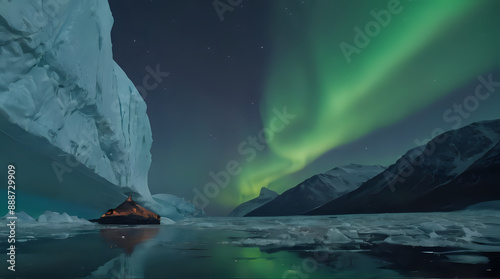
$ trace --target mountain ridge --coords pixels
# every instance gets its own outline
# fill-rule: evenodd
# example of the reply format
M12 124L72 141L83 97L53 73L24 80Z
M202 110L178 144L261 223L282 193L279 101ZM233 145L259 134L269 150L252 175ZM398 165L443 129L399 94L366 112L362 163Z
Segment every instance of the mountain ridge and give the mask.
M336 167L326 172L315 175L305 180L294 187L286 191L269 202L253 210L244 216L276 216L297 215L315 207L352 191L356 189L364 182L385 169L383 166L372 166L356 164L351 164L342 166Z
M356 190L309 211L303 214L309 215L404 212L447 210L453 210L460 209L472 204L489 200L500 199L499 191L495 190L494 183L500 180L499 174L500 166L499 162L500 120L490 120L470 124L459 129L446 132L428 142L426 145L411 149L383 172L366 182ZM481 186L476 189L470 188L478 183L465 183L474 173L484 176ZM477 195L476 199L465 202L462 196L467 193ZM438 197L443 195L456 197L460 204L454 204L452 199ZM453 185L462 185L461 192L457 193ZM477 169L480 165L489 169L481 172ZM494 194L488 196L485 192Z
M259 196L253 199L243 203L239 205L230 212L229 217L240 217L244 216L248 213L261 206L271 201L276 197L280 195L279 194L265 187L262 187Z

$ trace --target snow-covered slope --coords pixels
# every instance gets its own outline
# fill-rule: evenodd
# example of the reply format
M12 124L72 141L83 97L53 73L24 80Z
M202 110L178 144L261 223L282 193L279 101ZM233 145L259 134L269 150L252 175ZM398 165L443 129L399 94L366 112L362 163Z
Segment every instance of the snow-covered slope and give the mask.
M66 0L42 1L19 0L15 1L0 1L0 119L2 132L21 143L36 148L46 156L54 159L53 171L45 175L56 175L62 187L63 175L83 167L92 175L96 175L119 187L119 192L136 192L138 199L154 210L162 210L157 201L152 198L148 187L147 178L151 160L150 150L152 142L151 130L145 103L139 93L123 71L113 60L111 38L110 34L113 20L107 1L93 0L70 1ZM24 185L23 191L34 192L43 185ZM48 150L47 146L53 146L56 153ZM19 128L26 133L21 134L14 128ZM19 158L6 159L16 163ZM64 189L59 194L64 198Z
M466 209L469 210L499 210L500 212L500 200L492 200L494 201L490 201L478 203L467 207Z
M356 189L363 183L372 178L386 169L385 167L379 166L375 166L354 164L350 164L350 165L338 167L319 175L324 182L333 186L337 192L339 197L340 196Z
M456 210L464 208L475 203L491 200L500 199L500 188L497 183L500 179L500 120L494 120L474 123L460 129L447 132L433 139L424 146L418 147L409 151L385 171L365 183L358 189L307 213L312 215L321 214L367 213Z
M228 216L233 217L242 217L244 216L255 209L271 201L276 197L279 195L275 192L265 187L262 187L259 196L249 201L243 203L234 208Z
M352 164L346 166L338 167L324 173L316 175L306 180L293 188L289 189L279 196L262 206L246 214L246 216L280 216L300 214L326 203L336 198L346 194L358 188L364 182L385 170L385 168L380 166L372 166Z

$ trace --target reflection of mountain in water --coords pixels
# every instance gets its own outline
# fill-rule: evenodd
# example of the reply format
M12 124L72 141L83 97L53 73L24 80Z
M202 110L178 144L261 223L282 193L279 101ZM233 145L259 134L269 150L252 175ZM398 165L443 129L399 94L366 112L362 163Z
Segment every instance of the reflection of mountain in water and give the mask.
M138 260L144 258L143 253L148 251L148 249L136 252L133 256L135 247L139 244L153 239L158 233L160 228L156 226L154 227L115 227L105 228L100 230L100 236L113 247L118 247L124 249L125 253L107 262L92 273L90 277L101 278L140 278L144 277L143 265L145 264Z
M159 231L158 227L117 227L113 228L106 228L100 230L100 234L103 239L115 246L117 246L125 250L125 252L129 255L134 251L135 246L142 242L152 239Z

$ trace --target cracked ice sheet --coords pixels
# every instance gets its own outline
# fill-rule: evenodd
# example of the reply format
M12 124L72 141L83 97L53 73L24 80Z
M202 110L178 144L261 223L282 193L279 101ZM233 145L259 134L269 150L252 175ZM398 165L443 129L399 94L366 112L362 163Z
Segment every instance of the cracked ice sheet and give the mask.
M22 211L15 214L16 233L16 242L23 242L35 240L42 238L65 239L77 235L95 231L98 227L96 223L92 223L84 219L79 218L75 216L70 216L66 213L62 213L47 211L41 215L35 220L34 218ZM6 241L9 234L8 230L0 231L0 243ZM12 219L8 219L11 215L8 214L0 218L1 223L6 223Z
M464 211L441 213L414 213L324 216L261 217L215 218L197 218L183 220L167 226L189 227L190 230L200 230L202 234L208 231L217 232L223 231L232 236L228 239L222 240L221 244L239 246L284 249L300 246L305 247L309 250L322 250L320 249L351 251L360 251L368 249L380 244L387 244L427 248L428 253L437 253L448 254L453 252L449 251L445 252L437 251L436 247L445 247L456 252L464 251L479 252L500 252L500 210L465 210ZM19 223L18 239L25 241L47 238L61 239L70 237L80 234L92 233L101 228L94 223L61 223L41 225L35 222L31 223ZM7 231L1 231L0 237L5 238ZM458 261L465 261L461 257Z
M307 246L317 250L321 247L338 248L355 251L360 250L360 245L365 248L382 243L416 247L439 247L480 252L500 252L500 211L490 210L464 210L464 211L441 213L412 213L357 215L276 217L264 218L259 217L249 218L211 218L181 221L178 225L187 225L197 227L204 230L220 230L246 232L248 237L222 243L223 244L284 249L296 246Z

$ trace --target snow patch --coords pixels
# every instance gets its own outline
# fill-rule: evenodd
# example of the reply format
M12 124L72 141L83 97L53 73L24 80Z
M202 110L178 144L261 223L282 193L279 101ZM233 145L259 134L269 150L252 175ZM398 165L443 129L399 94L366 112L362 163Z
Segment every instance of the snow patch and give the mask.
M66 213L65 212L61 214L57 212L47 211L46 212L38 217L37 222L40 224L44 223L47 224L73 223L78 224L93 224L87 220L79 218L75 216L70 216Z
M170 219L165 217L161 217L160 222L161 225L168 225L175 224L176 222Z
M33 223L37 221L32 217L23 211L19 212L15 212L14 216L10 214L7 214L0 219L7 220L8 217L17 217L16 222L20 223L21 224Z

